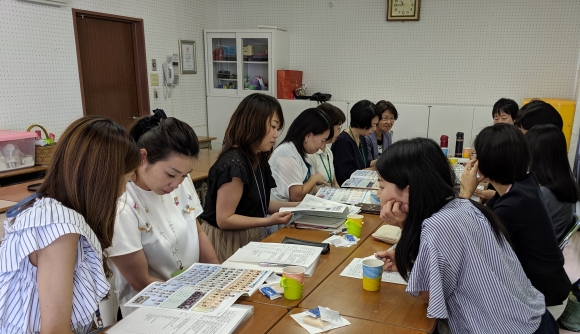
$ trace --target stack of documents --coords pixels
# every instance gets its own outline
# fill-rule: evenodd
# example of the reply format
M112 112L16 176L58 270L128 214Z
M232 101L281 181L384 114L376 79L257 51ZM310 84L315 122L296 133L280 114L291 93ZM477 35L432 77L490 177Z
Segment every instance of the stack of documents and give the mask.
M251 269L263 269L267 267L277 273L281 274L284 267L289 266L301 266L306 268L305 276L311 276L315 269L322 252L323 248L310 246L292 244L272 243L252 242L241 248L222 264L223 267Z
M340 187L348 188L352 188L371 189L378 190L378 174L376 171L368 170L359 170L351 174L350 178L343 183Z
M324 230L334 230L340 227L344 222L349 214L355 214L360 212L360 208L352 205L343 204L321 198L308 194L298 206L294 207L286 207L280 208L280 212L293 212L293 217L291 221L298 228L304 228Z
M349 188L341 188L323 187L318 190L316 197L322 198L328 200L345 204L355 205L360 203L369 204L380 204L380 202L376 196L377 190L372 190Z
M253 306L237 304L230 307L220 316L215 317L199 314L165 309L153 308L141 308L131 313L113 327L106 331L107 334L148 334L152 333L161 334L186 334L190 333L205 334L227 334L234 333L253 313Z

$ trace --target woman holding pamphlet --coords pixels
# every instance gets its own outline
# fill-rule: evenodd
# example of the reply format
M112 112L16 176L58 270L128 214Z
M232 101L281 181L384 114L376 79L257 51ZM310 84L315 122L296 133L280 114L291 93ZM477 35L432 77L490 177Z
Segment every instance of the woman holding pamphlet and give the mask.
M427 302L427 317L441 319L442 328L447 324L452 333L558 333L557 324L545 305L544 296L532 286L510 244L508 232L494 213L482 205L468 199L457 198L454 191L455 175L440 148L433 140L421 138L397 141L381 155L376 165L379 176L379 188L378 195L383 206L380 216L388 222L402 227L401 237L395 249L375 254L384 261L386 270L398 271L404 279L408 281L407 292Z
M289 222L292 216L291 212L278 212L281 206L294 206L298 203L285 203L271 200L270 191L276 186L268 161L280 131L284 124L284 120L281 106L275 98L256 92L243 99L234 112L226 130L222 151L214 165L210 168L208 178L209 182L204 211L200 218L203 229L215 246L218 257L222 263L240 248L252 241L258 241Z
M199 151L197 136L189 125L172 117L167 117L162 110L157 110L153 116L144 117L137 121L129 132L139 146L141 163L137 169L134 180L128 183L126 192L119 200L119 206L112 245L107 251L113 263L113 291L118 291L120 305L124 304L144 288L156 281L165 281L177 275L196 262L219 263L218 259L212 245L196 220L202 211L199 199L189 175ZM121 306L123 317L135 309Z

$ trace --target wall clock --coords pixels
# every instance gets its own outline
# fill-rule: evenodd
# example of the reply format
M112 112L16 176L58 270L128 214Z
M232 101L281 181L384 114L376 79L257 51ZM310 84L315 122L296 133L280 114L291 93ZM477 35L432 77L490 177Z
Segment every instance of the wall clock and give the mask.
M419 20L420 0L387 0L387 21L404 21Z

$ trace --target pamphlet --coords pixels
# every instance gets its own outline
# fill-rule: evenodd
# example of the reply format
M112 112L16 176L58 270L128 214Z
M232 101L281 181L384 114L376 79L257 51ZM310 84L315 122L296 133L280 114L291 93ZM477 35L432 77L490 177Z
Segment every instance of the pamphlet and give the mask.
M196 263L179 275L165 282L154 282L141 291L124 305L128 307L150 307L194 312L214 316L220 316L242 295L250 296L258 289L260 284L273 272L269 270L243 269L228 268L217 265Z

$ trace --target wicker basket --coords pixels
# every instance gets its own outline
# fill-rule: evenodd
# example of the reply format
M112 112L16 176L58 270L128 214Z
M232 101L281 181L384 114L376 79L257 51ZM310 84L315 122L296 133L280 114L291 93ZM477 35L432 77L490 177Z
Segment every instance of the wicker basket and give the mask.
M49 165L53 155L56 149L56 142L52 144L45 146L35 146L35 165ZM42 126L38 124L34 124L28 127L27 131L31 131L35 127L39 127L43 131L46 138L48 138L48 133L46 129Z

